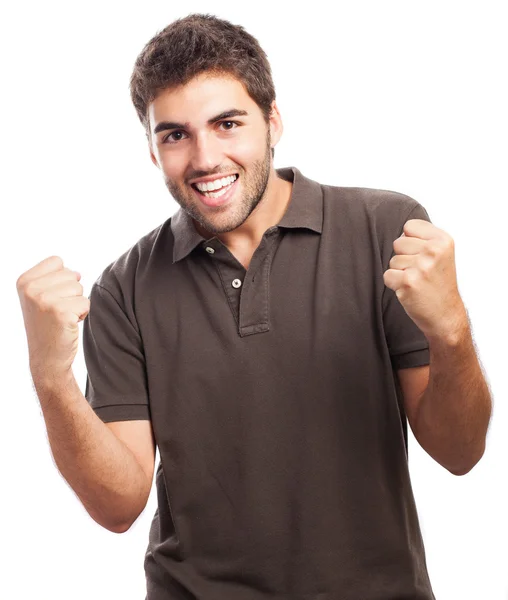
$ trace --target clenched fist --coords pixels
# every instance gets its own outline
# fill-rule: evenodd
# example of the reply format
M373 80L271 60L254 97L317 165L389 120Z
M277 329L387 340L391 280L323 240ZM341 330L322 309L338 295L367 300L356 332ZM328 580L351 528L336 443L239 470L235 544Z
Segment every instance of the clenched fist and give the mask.
M45 259L21 275L16 283L22 309L28 344L31 374L46 380L52 380L68 375L77 352L79 336L78 323L86 317L90 308L90 300L83 296L83 288L79 281L81 274L64 267L61 257L52 256Z

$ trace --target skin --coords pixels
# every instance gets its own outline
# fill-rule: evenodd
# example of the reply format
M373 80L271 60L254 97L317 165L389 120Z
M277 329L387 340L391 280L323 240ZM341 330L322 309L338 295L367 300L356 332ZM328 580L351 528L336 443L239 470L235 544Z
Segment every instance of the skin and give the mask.
M271 149L278 143L283 131L282 121L275 100L268 124L264 119L262 112L240 81L229 75L219 76L205 73L197 76L185 85L162 90L148 107L149 125L148 137L151 160L161 171L168 190L181 207L190 215L198 232L206 239L216 236L222 241L246 268L265 231L279 222L285 212L291 197L292 184L278 177L273 164ZM203 177L237 172L240 176L232 200L222 207L208 207L199 200L190 184L192 180ZM207 123L209 119L232 108L248 112L246 116L233 116L211 124ZM166 129L155 133L155 129L160 122L173 122L187 125L183 128Z

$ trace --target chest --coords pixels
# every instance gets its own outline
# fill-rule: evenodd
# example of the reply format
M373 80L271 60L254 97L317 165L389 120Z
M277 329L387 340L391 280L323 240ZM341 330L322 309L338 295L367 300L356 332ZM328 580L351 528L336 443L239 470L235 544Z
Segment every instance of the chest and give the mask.
M247 436L253 436L250 447L258 448L258 459L268 447L272 456L281 440L291 449L310 426L317 439L326 430L335 438L342 427L358 436L370 436L375 423L383 423L380 387L386 383L389 363L381 322L381 284L374 265L366 256L345 251L340 243L313 232L304 231L265 240L255 252L247 269L230 253L217 246L213 252L194 253L189 260L174 263L166 277L159 269L157 277L140 288L153 290L138 301L137 316L145 353L152 419L158 444L179 462L201 454L205 446L220 454L227 465L240 451ZM391 417L396 420L397 408L394 402ZM258 437L262 431L267 432L267 439Z
M218 244L172 266L166 277L161 273L146 285L153 292L143 298L137 313L148 361L158 365L162 357L170 370L188 373L198 364L203 371L206 366L226 374L229 368L241 368L241 360L249 360L251 369L260 367L262 363L289 353L296 360L317 360L331 353L346 353L353 358L364 342L371 341L377 329L379 294L374 265L361 256L352 255L315 232L303 231L265 237L250 258L247 267L226 248ZM247 263L249 255L239 256Z

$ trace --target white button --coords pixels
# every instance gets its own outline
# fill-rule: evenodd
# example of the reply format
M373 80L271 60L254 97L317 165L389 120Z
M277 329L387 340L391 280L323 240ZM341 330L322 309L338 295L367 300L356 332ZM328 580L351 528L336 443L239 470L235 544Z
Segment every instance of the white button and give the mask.
M206 251L210 254L214 254L215 250L211 247L206 247Z
M242 284L241 280L237 279L234 279L232 282L232 286L235 288L239 288Z

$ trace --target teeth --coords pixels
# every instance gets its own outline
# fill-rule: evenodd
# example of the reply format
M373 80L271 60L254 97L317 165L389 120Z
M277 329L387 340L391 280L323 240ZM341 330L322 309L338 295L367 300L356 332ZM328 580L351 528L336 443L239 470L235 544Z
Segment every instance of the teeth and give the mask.
M204 196L213 198L217 198L225 194L233 184L232 183L227 186L228 187L223 188L218 191L214 192L202 192Z
M211 182L205 182L197 183L196 186L199 190L203 192L216 190L226 186L235 181L237 175L232 175L234 176L229 176L224 178L218 179Z

